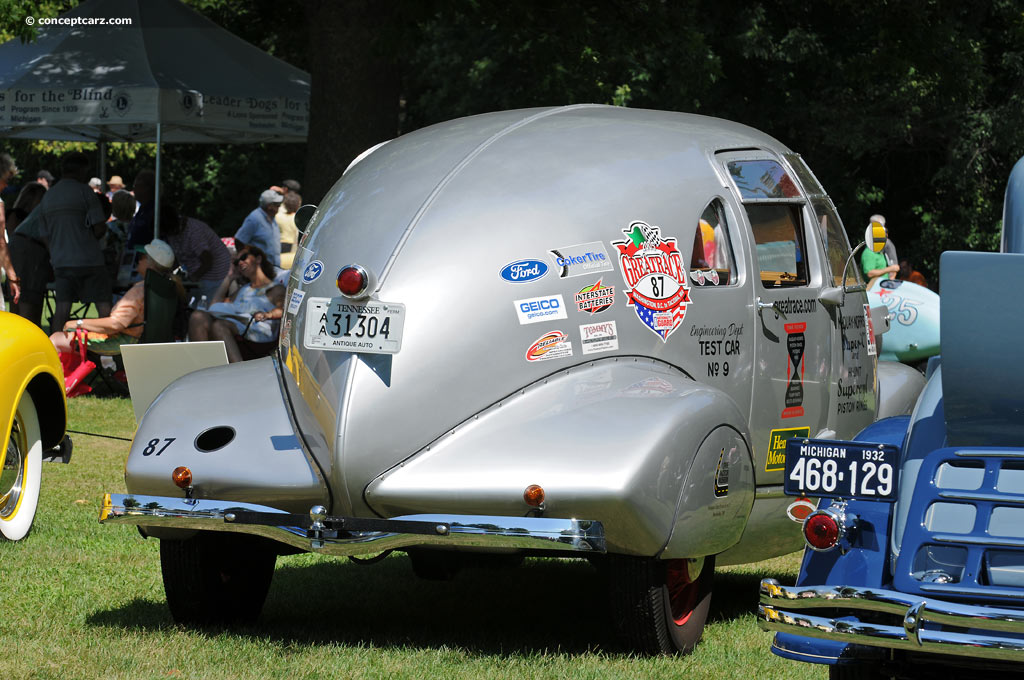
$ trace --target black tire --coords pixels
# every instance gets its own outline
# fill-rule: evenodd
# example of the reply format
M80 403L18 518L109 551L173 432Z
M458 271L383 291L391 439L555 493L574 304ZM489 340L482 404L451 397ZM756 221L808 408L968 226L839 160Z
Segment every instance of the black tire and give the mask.
M447 581L452 579L460 570L462 566L462 561L459 554L447 551L424 549L413 549L407 551L414 574L421 579L433 581Z
M166 597L173 619L180 624L192 626L225 625L251 623L258 617L266 598L273 575L277 554L258 537L216 532L200 532L188 540L161 540L160 547L161 566Z
M883 673L881 665L873 662L863 662L863 663L839 665L833 665L829 667L829 676L830 680L884 680L892 677L887 673Z
M701 562L686 560L660 560L610 554L608 562L608 574L613 618L620 636L632 651L645 654L689 654L701 638L711 601L714 567L714 556L705 557ZM690 573L699 567L699 573L690 578Z

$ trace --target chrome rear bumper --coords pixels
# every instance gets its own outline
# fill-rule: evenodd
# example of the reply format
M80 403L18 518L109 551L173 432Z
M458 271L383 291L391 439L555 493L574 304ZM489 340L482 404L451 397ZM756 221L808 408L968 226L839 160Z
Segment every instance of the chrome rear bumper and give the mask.
M1024 662L1024 610L961 604L909 595L889 590L844 586L820 586L786 587L771 579L763 579L760 586L759 625L763 630L885 648L995 660ZM894 615L902 619L902 625L888 625L862 621L849 614L852 609ZM820 615L830 609L843 611L835 618ZM962 632L937 630L938 626L958 627ZM820 610L811 615L801 610Z
M141 526L238 532L262 536L305 551L341 556L358 555L411 546L512 548L538 550L605 552L603 524L596 521L548 518L462 515L411 515L386 519L345 518L316 515L295 515L267 506L209 499L195 500L167 497L106 494L100 516L100 523L143 525Z

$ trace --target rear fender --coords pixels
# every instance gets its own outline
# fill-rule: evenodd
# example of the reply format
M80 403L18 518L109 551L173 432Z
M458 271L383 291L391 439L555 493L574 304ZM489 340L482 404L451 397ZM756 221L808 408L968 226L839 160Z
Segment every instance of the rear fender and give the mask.
M317 465L303 447L303 441L292 422L279 379L277 360L269 358L196 371L179 379L167 387L151 405L139 425L125 467L126 486L129 494L180 497L185 494L171 482L171 472L181 465L192 470L194 497L260 504L291 512L307 512L313 504L330 507L330 495Z
M537 512L523 500L523 492L530 484L539 484L547 493L542 516L560 518L589 517L604 523L609 552L657 556L676 535L673 550L688 550L687 556L710 554L740 535L753 492L752 467L747 449L744 422L732 400L721 392L693 380L675 368L649 359L616 357L598 361L554 374L485 409L372 481L365 490L366 503L382 516L424 513L460 513L521 516ZM714 482L720 459L728 471L717 478L728 486L725 494L715 497ZM735 447L737 463L729 457Z

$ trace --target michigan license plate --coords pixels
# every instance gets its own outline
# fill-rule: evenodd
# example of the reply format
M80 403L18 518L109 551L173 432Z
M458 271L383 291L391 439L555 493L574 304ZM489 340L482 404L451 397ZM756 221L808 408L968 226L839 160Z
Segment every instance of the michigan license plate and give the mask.
M792 438L787 441L786 448L784 489L786 494L816 497L895 501L897 486L898 450L895 446L839 441Z
M343 298L310 298L307 302L304 342L306 348L363 353L395 354L401 350L405 313L405 304L373 301L359 303Z

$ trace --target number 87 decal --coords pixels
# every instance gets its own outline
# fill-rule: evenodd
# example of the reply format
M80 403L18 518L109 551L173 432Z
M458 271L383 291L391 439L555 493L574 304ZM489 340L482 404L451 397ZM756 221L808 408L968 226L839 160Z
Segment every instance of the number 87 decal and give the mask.
M163 438L163 446L160 446L161 440L160 438L151 439L143 450L141 455L146 456L154 455L158 456L163 453L176 438L170 437L172 438Z

